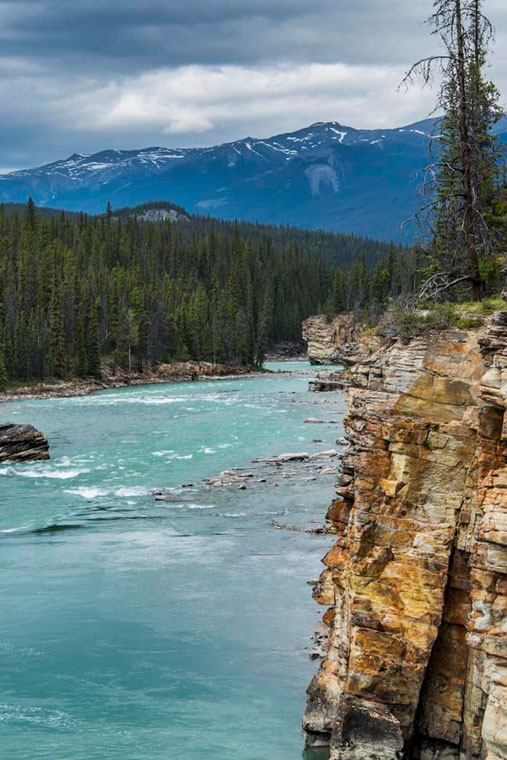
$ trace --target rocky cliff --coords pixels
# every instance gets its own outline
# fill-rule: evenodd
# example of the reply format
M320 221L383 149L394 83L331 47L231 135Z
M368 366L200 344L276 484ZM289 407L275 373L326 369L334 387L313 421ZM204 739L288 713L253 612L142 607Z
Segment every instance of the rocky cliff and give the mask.
M327 607L324 617L328 637L320 670L309 686L304 725L307 747L330 746L331 760L499 760L507 757L507 396L507 314L499 313L478 331L451 331L385 347L352 369L346 430L350 442L337 486L337 496L326 517L337 540L323 560L325 567L314 593L316 601Z
M364 326L359 323L353 313L343 313L330 320L323 315L312 316L303 322L302 329L302 336L307 345L307 350L310 362L315 365L324 364L354 364L359 360L365 358L374 348L378 348L377 342L370 336L369 340L364 339Z
M50 458L48 442L43 435L32 426L12 423L0 424L0 463L6 461L13 461L46 460Z

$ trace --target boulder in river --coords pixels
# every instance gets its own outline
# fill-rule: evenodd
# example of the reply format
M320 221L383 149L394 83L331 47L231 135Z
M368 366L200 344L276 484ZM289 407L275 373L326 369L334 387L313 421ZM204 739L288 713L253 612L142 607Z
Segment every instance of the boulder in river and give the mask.
M9 461L15 461L19 462L37 460L46 460L50 459L48 442L42 433L35 429L32 425L9 423L0 423L0 462Z

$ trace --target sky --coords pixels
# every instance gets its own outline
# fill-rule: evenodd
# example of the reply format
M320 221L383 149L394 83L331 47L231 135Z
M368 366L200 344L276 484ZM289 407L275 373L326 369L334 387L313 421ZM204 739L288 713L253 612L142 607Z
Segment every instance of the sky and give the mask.
M413 61L439 50L424 21L431 11L432 0L185 0L114 0L0 0L0 172L47 163L74 153L92 153L106 148L180 147L212 145L249 136L264 137L301 128L317 121L335 121L358 128L399 127L427 117L433 109L435 92L428 88L397 89L404 72ZM485 0L485 9L496 29L496 42L489 73L507 102L507 3L503 0Z

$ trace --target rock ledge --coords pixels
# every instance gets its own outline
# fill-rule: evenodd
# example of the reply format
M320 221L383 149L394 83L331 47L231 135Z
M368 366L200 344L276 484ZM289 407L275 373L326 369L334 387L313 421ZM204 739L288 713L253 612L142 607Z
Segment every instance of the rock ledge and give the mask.
M304 723L307 747L329 746L332 760L507 760L507 312L500 312L475 331L452 330L385 347L350 369L348 412L345 425L350 445L344 456L335 499L327 514L329 529L337 539L323 560L325 569L313 591L315 600L326 607L319 641L323 656L320 669L309 687Z
M48 442L42 433L38 431L31 425L27 425L11 423L0 423L0 462L10 461L19 462L38 460L46 460L50 459Z

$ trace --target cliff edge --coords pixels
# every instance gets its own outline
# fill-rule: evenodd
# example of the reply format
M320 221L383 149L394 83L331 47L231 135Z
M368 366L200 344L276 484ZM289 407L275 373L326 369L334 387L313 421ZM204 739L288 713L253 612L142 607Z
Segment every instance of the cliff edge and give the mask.
M365 359L380 347L381 341L359 321L353 312L339 314L330 320L324 315L314 315L303 321L302 326L302 337L307 346L307 352L310 363L315 365L332 364L350 366Z
M507 311L495 314L480 330L451 330L414 339L405 346L396 340L350 370L349 408L345 423L350 443L327 520L337 540L323 560L325 568L314 591L315 600L328 608L323 617L328 636L320 669L310 684L303 724L307 747L330 746L331 760L501 760L507 755Z

